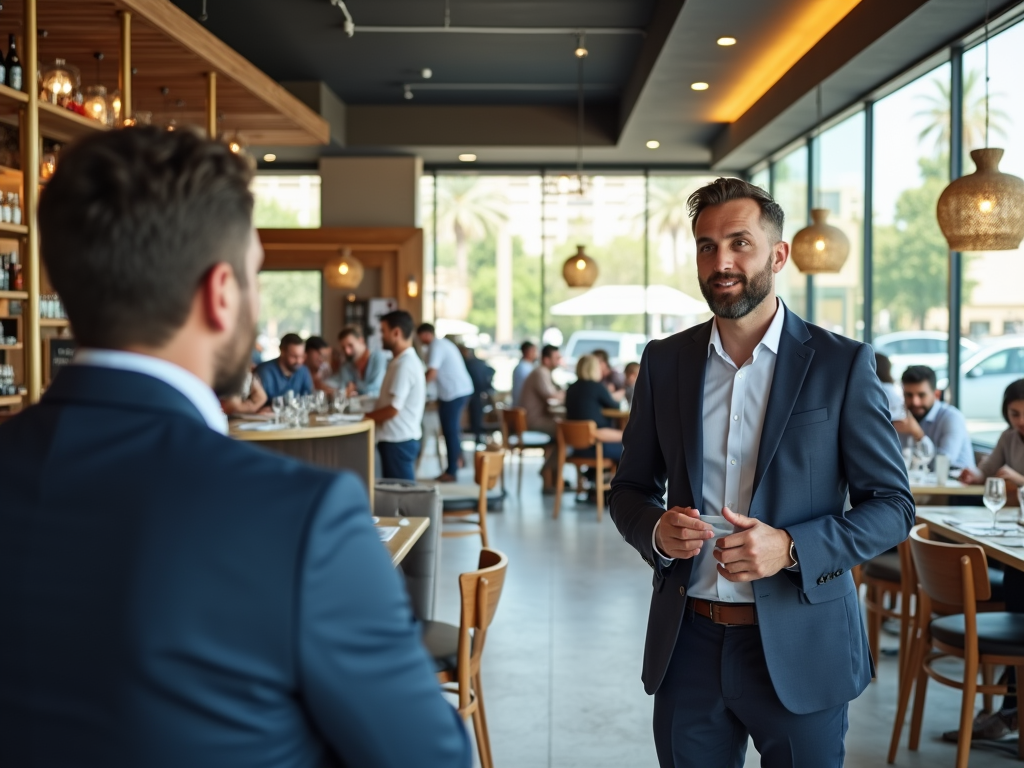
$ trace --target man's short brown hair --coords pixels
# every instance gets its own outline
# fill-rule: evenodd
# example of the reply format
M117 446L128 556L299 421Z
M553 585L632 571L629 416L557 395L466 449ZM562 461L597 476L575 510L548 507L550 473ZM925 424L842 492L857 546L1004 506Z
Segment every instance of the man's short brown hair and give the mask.
M781 241L784 222L784 212L780 205L762 188L737 178L721 177L698 189L690 195L687 202L692 230L695 234L696 223L700 213L706 208L735 200L750 199L759 204L761 211L760 223L772 244Z
M347 325L338 333L338 341L342 341L348 337L351 336L358 340L364 340L364 334L362 329L356 325Z
M138 127L94 134L65 150L56 172L41 195L38 215L41 235L41 255L54 288L62 298L79 344L89 347L122 348L134 345L162 346L186 323L197 289L211 268L220 263L229 263L241 288L247 288L245 260L252 226L252 165L222 142L210 140L190 129L168 131L154 127Z

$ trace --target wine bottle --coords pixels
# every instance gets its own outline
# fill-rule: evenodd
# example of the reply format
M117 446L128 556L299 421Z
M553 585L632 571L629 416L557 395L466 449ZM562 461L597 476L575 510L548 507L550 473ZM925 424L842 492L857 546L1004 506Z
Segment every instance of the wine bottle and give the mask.
M10 254L10 276L11 290L19 291L23 291L23 278L21 265L18 262L18 257L16 253Z
M9 52L5 63L6 73L6 78L5 83L10 87L16 90L23 90L23 71L21 63L16 50L16 39L14 34L9 34Z
M6 59L3 55L2 48L0 48L0 83L7 84L7 70Z

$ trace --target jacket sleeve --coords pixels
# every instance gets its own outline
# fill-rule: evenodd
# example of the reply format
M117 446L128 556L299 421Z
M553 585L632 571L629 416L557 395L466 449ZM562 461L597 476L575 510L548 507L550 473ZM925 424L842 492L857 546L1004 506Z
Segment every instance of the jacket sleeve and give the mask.
M299 692L318 728L345 765L387 768L470 768L471 754L467 734L455 709L442 698L433 664L422 645L419 625L415 623L405 591L373 527L367 495L361 483L352 475L342 475L328 488L312 518L301 570L297 635ZM401 738L395 738L394 723L402 723Z
M658 342L653 342L645 349L640 365L640 371L635 386L631 411L623 436L623 455L611 484L609 503L611 517L624 539L635 548L652 568L661 570L660 559L653 548L653 534L655 526L665 511L664 499L667 479L666 463L658 440L651 379L651 354Z
M859 345L846 386L840 418L838 447L843 468L849 487L851 509L843 514L824 515L785 529L793 538L800 569L790 577L798 579L804 592L809 593L829 579L890 549L906 539L915 520L915 507L896 433L891 423L885 394L875 373L873 352L868 345Z

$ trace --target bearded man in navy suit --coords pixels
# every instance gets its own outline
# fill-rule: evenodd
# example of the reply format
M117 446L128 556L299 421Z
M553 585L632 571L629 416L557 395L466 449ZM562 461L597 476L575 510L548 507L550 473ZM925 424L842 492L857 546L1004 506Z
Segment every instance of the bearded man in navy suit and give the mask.
M324 765L469 767L468 738L454 709L443 699L404 591L372 524L366 489L353 474L326 472L228 438L217 396L238 392L253 348L262 249L252 224L251 168L225 145L186 130L170 132L147 126L98 134L67 150L42 196L39 213L42 253L52 283L63 298L80 350L38 403L0 428L0 765L45 768L316 768Z
M874 674L850 569L906 539L915 514L899 446L869 346L805 323L776 297L775 280L788 261L789 245L782 240L783 211L766 192L741 180L721 178L695 192L689 200L701 289L715 317L711 321L648 345L642 359L619 468L611 485L610 512L621 534L653 568L653 592L643 666L645 689L655 696L654 736L662 768L741 768L749 737L768 768L838 768L843 764L848 702L859 695Z

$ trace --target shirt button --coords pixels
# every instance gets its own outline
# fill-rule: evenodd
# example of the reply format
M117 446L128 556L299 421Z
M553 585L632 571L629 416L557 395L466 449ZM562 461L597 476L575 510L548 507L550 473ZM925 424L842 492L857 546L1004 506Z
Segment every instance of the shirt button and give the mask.
M744 374L745 373L742 372L738 373L738 378L742 379L743 377L744 379Z
M735 459L731 459L730 462L731 465L736 465L736 463L737 463Z
M681 586L680 588L679 586L679 592L682 597L685 597L686 593L686 588Z
M733 418L734 421L737 421L739 417L738 416L737 414L734 414L732 418Z

